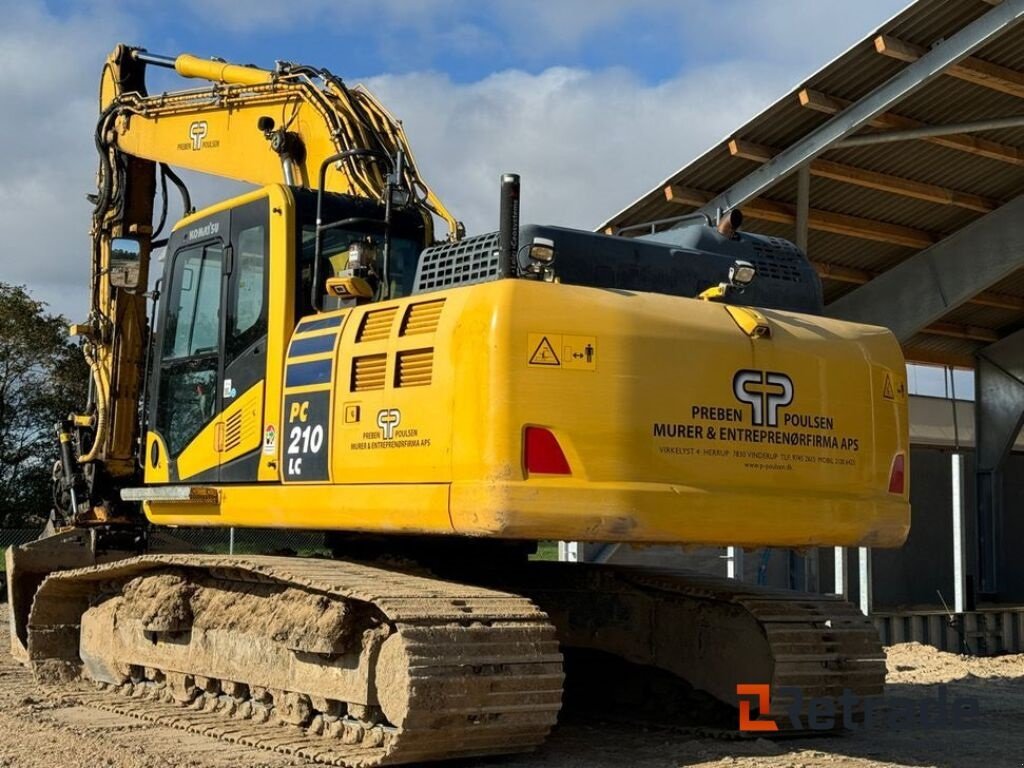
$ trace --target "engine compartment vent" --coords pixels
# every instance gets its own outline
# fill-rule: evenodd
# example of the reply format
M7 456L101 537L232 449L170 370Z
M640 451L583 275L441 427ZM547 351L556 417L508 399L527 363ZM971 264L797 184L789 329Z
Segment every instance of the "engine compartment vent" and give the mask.
M363 316L356 338L357 342L377 341L387 339L398 310L397 306L382 309L369 311Z
M752 242L754 256L752 260L759 276L790 282L799 283L803 282L803 274L800 268L802 264L802 255L795 247L787 241L777 238L765 238L766 242Z
M434 333L437 329L445 301L445 299L418 303L409 306L406 311L399 334L401 336Z
M224 442L223 450L226 452L234 449L241 443L242 433L243 416L242 411L237 411L228 418L225 423Z
M425 292L455 286L494 280L500 278L499 233L493 232L431 247L424 250L420 256L412 293Z
M350 391L355 392L375 391L384 389L386 377L387 354L376 354L353 358Z
M405 350L398 352L395 377L395 387L402 387L426 386L432 383L433 348L413 350Z

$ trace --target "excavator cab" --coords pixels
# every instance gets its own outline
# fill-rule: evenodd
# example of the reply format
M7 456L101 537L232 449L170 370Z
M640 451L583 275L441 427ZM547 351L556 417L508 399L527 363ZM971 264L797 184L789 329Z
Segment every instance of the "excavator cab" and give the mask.
M278 423L284 352L297 322L321 308L341 308L385 293L392 297L408 296L426 234L421 215L400 210L391 217L388 269L379 262L385 238L384 208L374 201L340 194L325 194L320 204L322 219L332 224L320 236L320 269L316 268L317 193L283 185L271 185L191 215L176 226L168 241L151 358L148 394L145 476L146 483L271 481L279 479L274 452L260 450L273 444L263 425ZM371 290L363 295L336 291L340 281L355 277ZM343 274L365 269L365 276Z

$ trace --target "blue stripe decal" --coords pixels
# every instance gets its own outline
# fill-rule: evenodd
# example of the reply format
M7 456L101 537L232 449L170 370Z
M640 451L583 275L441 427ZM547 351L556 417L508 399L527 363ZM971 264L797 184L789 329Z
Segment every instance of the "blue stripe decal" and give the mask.
M302 363L292 363L287 366L286 373L286 388L296 387L327 383L331 381L332 371L332 360L328 359Z
M293 358L303 356L329 352L333 351L337 336L332 334L325 334L325 335L302 339L296 339L292 341L289 352L289 358Z
M297 328L297 332L306 332L337 327L341 325L344 315L334 315L336 316L325 317L301 322Z

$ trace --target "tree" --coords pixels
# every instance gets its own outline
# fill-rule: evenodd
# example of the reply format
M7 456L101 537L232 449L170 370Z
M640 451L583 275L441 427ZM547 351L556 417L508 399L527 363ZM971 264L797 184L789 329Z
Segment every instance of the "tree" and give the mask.
M46 304L32 299L24 287L0 283L0 527L41 524L47 519L52 503L51 479L54 462L60 457L54 426L71 412L84 406L88 383L88 369L80 350L68 337L66 319L46 312Z

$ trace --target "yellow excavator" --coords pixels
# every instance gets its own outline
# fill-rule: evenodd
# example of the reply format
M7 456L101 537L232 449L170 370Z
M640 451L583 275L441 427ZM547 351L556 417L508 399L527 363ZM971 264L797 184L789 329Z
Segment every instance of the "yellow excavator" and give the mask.
M770 684L775 708L794 695L880 694L885 679L882 651L871 623L844 600L664 569L528 560L539 540L738 547L899 546L908 532L908 429L904 359L887 330L821 317L821 286L803 254L789 242L740 231L740 212L682 222L674 243L518 222L519 179L510 173L500 182L498 231L469 237L421 178L401 126L371 94L321 69L281 62L271 71L182 55L172 59L120 44L103 67L96 141L100 160L92 230L92 306L87 322L74 326L93 374L88 406L57 427L62 456L54 471L56 508L45 538L7 551L12 650L44 682L75 687L84 703L224 739L294 753L325 764L363 766L518 752L540 745L557 720L565 686L626 674L599 694L612 711L616 695L654 678L735 705L737 684ZM333 557L195 554L173 534L179 525L320 531ZM257 185L252 191L196 212L175 166ZM204 81L200 88L149 95L144 82L148 66ZM186 215L166 234L169 184L180 190ZM151 254L163 248L163 276L150 281Z

